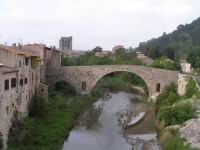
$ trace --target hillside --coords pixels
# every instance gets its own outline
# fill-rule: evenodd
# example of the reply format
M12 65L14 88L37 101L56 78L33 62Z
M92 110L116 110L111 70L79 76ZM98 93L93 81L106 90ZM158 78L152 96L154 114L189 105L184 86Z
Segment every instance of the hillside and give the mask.
M146 42L141 42L138 47L137 50L144 52L146 55L152 58L156 58L162 55L164 55L168 57L169 58L173 59L177 57L183 57L191 50L195 48L200 47L200 18L198 18L198 19L189 24L181 25L178 26L176 30L171 33L168 34L164 33L163 34L161 37L152 39Z

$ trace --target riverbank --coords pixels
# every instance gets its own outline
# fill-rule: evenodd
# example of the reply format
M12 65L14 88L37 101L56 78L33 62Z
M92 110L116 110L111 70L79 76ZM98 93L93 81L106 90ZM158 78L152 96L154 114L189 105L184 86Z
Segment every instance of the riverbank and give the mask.
M166 150L196 150L200 148L197 141L199 141L198 135L197 137L195 133L195 132L199 132L197 127L198 125L193 123L198 120L198 107L197 103L200 97L199 96L199 90L196 85L196 82L191 78L189 78L187 86L185 95L183 96L178 95L177 89L175 85L173 84L168 85L170 86L165 87L161 94L158 97L155 105L156 107L156 123L159 135L160 144L161 144L163 149Z
M17 127L12 128L13 132L10 134L8 146L8 150L50 150L50 149L54 150L58 150L62 149L63 142L66 139L74 125L74 122L81 111L85 109L91 105L100 95L100 93L90 96L86 97L76 96L72 96L66 95L61 92L57 91L51 91L49 97L48 107L46 111L44 116L40 118L36 117L28 117L23 120Z
M38 117L28 117L15 126L11 128L8 145L8 150L50 150L50 149L54 150L58 150L62 149L63 143L69 134L69 133L74 126L75 121L78 115L83 111L89 107L99 98L103 96L108 87L103 84L107 82L111 91L124 90L124 89L128 90L128 87L133 85L126 81L123 81L122 78L115 78L109 77L111 78L102 79L94 89L91 95L82 97L82 96L73 95L75 89L71 90L69 86L57 85L58 91L49 91L49 100L45 109L41 109L38 111L46 111L41 113L45 114Z

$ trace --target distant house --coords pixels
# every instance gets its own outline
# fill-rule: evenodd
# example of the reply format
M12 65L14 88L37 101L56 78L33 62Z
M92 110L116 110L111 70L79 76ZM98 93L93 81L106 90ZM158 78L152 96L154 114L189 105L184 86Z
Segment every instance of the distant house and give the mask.
M107 56L112 54L112 52L110 51L104 51L100 52L96 52L95 55L95 56L100 57L102 57Z
M77 57L85 53L86 51L70 50L66 50L68 51L62 51L62 55L65 57Z
M142 53L140 52L136 52L137 58L143 63L147 65L151 65L153 62L154 61L150 58L146 56Z
M192 68L191 64L189 63L181 63L181 71L184 73L191 73L193 69Z
M113 46L112 53L115 54L118 49L124 49L124 46L120 45L118 45L114 47Z

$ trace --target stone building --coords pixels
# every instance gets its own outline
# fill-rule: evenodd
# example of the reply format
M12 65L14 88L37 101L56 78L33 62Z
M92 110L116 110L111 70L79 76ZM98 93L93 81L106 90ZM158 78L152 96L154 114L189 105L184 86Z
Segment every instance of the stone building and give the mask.
M136 55L139 60L146 65L151 65L153 62L153 60L147 56L146 56L141 52L136 52Z
M22 49L26 51L32 52L33 53L37 53L39 55L40 65L40 76L41 74L40 78L42 83L46 83L46 75L47 59L48 59L47 56L48 51L52 50L48 47L45 46L47 45L41 44L29 44L27 45L21 46Z
M115 52L119 49L124 49L124 46L120 45L118 45L112 48L112 53L115 54Z
M61 39L59 41L59 50L62 51L68 50L72 50L72 36L68 37L61 37Z
M0 70L0 118L0 131L3 136L4 144L4 148L6 148L6 144L8 132L12 124L11 120L13 116L14 112L18 119L19 119L23 118L28 115L28 106L30 101L32 97L36 92L40 84L40 66L39 55L35 53L19 49L16 47L12 47L1 45L0 46L0 61L1 65ZM33 67L33 64L33 60L35 60L35 63Z
M112 52L110 51L103 51L101 52L97 52L96 51L95 56L100 57L102 57L112 55Z
M193 69L192 68L191 64L186 62L182 62L184 63L181 63L181 71L184 73L191 73Z

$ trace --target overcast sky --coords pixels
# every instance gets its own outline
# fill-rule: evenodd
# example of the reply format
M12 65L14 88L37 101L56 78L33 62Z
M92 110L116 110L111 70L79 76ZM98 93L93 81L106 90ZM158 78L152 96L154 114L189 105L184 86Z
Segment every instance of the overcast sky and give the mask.
M0 43L6 42L9 44L20 41L21 38L24 43L44 43L48 45L54 45L58 46L58 41L61 36L73 36L73 49L85 50L94 48L96 46L101 46L106 50L120 44L126 47L130 46L134 47L138 46L139 42L148 40L152 38L160 36L164 32L168 33L176 29L179 24L189 23L200 16L200 0L0 0Z

